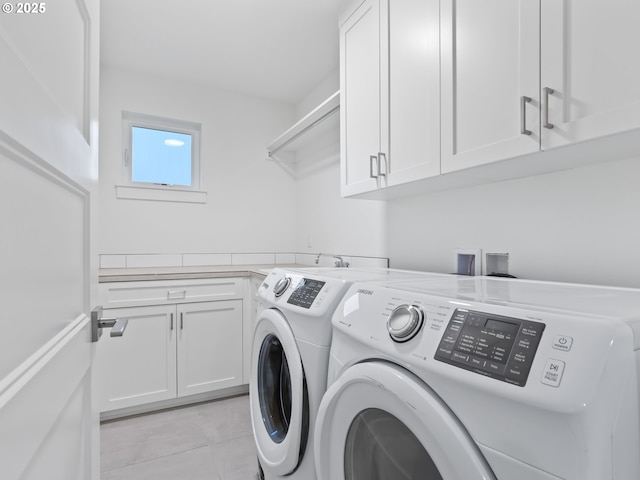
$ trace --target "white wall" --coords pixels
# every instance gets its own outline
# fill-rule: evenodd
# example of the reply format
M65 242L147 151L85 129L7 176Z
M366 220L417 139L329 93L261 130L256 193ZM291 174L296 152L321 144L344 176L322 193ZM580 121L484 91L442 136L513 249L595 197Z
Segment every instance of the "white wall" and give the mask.
M127 72L107 70L101 74L101 128L99 253L136 253L323 252L357 256L390 257L392 267L447 272L453 272L455 248L481 248L484 252L510 253L510 273L525 278L640 287L640 188L636 187L640 172L639 158L515 180L405 198L387 202L340 198L339 189L339 144L336 135L300 154L295 177L273 162L265 161L265 145L337 89L338 74L328 77L296 107L191 85L184 85ZM210 196L207 204L180 204L116 199L114 185L122 181L120 111L125 110L202 122L203 183Z
M339 69L336 69L324 79L318 83L316 87L303 98L296 106L296 116L298 119L303 117L334 93L340 89L340 84Z
M298 199L297 252L322 252L357 256L380 257L387 257L386 228L384 223L386 204L382 202L364 200L344 199L340 197L340 180L339 163L333 162L325 165L309 175L299 178L298 187Z
M389 202L386 219L391 266L441 272L454 272L454 250L459 247L483 248L483 252L509 252L510 273L521 278L640 287L640 189L637 182L640 177L640 159L630 159L550 174L396 200Z
M335 122L335 132L317 140L305 150L298 152L297 201L298 207L296 228L297 232L296 252L323 252L346 255L376 257L387 257L385 218L386 204L379 201L344 199L340 197L339 136L339 127L338 114L334 118L328 121ZM298 118L302 117L339 89L339 71L337 70L324 80L298 104L296 109Z
M296 110L293 106L217 90L107 68L101 71L100 157L99 253L192 253L293 251L296 244L296 182L272 162L266 161L266 145L293 122ZM116 199L115 185L122 183L121 115L123 110L202 123L201 149L203 189L208 192L208 202L204 204L176 203Z

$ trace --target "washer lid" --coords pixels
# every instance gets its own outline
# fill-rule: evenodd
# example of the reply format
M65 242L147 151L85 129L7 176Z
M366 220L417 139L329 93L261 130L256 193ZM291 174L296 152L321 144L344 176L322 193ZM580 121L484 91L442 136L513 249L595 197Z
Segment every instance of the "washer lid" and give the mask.
M255 330L252 349L250 388L250 407L254 439L256 444L258 456L263 469L277 476L284 476L293 472L297 467L304 450L308 433L308 402L301 359L293 333L286 320L275 308L262 311Z
M367 478L371 471L392 470L401 472L405 479L439 478L446 480L495 480L495 476L478 448L464 427L451 411L429 387L413 374L395 365L381 362L369 362L355 365L347 369L330 387L323 398L316 421L315 442L315 457L318 480L357 480ZM397 441L392 438L401 428L407 430L413 435L402 435L403 441L413 442L413 445L403 445L396 456L391 448L385 448ZM378 450L389 456L388 462L376 455L376 462L382 462L372 470L371 465L374 455L359 455L366 449L370 452ZM404 463L402 452L411 449L416 452L412 457L418 464ZM365 429L361 427L362 422L371 424ZM369 430L363 434L354 430ZM380 424L380 428L373 428L376 422Z

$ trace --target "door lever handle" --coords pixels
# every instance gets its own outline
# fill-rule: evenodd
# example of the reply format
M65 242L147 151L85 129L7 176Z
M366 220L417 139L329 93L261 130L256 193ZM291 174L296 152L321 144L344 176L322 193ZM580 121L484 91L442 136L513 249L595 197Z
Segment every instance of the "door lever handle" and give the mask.
M111 328L110 337L122 337L128 325L128 318L102 318L103 310L102 306L96 306L91 312L92 342L97 342L102 334L102 328Z

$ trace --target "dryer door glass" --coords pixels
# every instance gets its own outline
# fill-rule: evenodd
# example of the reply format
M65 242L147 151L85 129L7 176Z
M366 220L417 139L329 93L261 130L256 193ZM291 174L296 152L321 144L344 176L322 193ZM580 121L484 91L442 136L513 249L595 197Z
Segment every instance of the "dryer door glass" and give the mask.
M315 446L317 479L324 480L497 480L482 453L464 426L438 394L419 377L399 366L385 361L367 361L346 368L328 388L322 400L315 422ZM474 402L469 407L473 414ZM466 392L461 386L461 396Z
M344 465L345 469L345 480L443 480L433 461L421 443L406 425L397 418L384 410L373 408L369 408L359 413L353 421L349 429L346 440Z
M260 408L266 429L274 442L281 443L287 435L291 418L291 381L288 364L285 353L281 344L277 337L269 334L263 341L258 363L258 387Z
M258 458L268 478L279 478L287 476L296 470L305 451L309 434L309 402L302 360L295 337L286 318L279 312L273 309L267 309L261 312L255 328L252 349L252 363L250 383L250 406L253 435L256 443Z

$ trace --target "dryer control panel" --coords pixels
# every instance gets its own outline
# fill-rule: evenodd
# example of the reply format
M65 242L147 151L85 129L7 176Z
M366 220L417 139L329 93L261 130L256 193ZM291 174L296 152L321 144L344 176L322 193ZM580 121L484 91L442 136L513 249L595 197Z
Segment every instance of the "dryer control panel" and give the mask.
M525 386L532 363L545 327L543 323L461 309L456 308L438 346L435 359L447 363L515 385Z
M309 309L324 286L326 282L314 279L302 278L294 288L294 290L287 301L287 303Z

